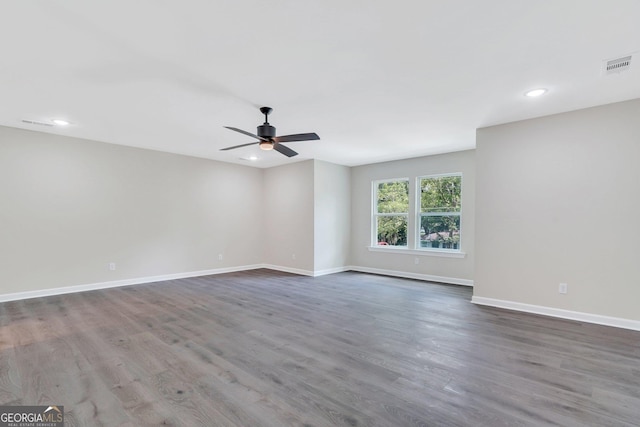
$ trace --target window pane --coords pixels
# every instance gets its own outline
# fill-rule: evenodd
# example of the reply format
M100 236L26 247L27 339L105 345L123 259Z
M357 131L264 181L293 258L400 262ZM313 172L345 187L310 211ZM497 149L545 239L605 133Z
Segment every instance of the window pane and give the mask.
M432 248L455 249L459 249L460 245L460 216L421 216L420 243L420 248Z
M387 182L379 183L377 187L377 213L408 213L409 208L408 181L396 181L394 182Z
M377 218L377 245L403 246L407 246L407 216L381 216Z
M442 177L421 178L420 182L421 192L421 212L460 212L461 198L461 176L446 176Z

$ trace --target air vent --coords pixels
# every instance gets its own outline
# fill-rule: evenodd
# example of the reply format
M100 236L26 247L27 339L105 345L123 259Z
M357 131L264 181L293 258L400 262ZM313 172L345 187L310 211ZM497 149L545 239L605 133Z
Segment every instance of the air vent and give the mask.
M42 122L30 120L23 119L22 122L27 124L41 126L52 127L55 126L51 123Z
M631 64L632 57L633 56L629 55L627 56L611 60L605 62L605 68L604 72L607 74L619 73L629 69Z

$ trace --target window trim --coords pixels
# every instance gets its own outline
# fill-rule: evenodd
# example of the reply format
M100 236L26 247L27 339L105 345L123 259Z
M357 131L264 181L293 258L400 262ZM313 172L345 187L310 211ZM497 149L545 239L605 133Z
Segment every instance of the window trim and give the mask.
M459 250L445 250L436 248L432 248L410 249L404 246L400 247L388 246L368 246L367 249L371 252L378 252L393 253L407 255L428 256L450 258L466 258L466 252Z
M378 217L387 216L402 216L406 217L407 227L407 244L403 246L388 246L397 250L405 250L409 249L410 222L411 206L411 179L408 177L402 177L398 178L394 178L377 180L372 181L371 216L371 240L370 238L371 247L378 248L388 248L384 245L377 245L378 241L377 237L378 233ZM377 202L378 202L377 193L379 184L394 182L399 182L402 181L407 181L408 197L409 204L406 213L378 213Z
M462 171L450 173L434 174L417 176L415 180L415 221L414 234L415 244L414 250L420 252L425 252L441 254L462 254L462 258L466 253L462 251L463 245L463 224L462 220L463 204L463 184L464 180ZM440 178L443 177L460 177L460 212L439 212L423 213L421 203L421 188L420 181L425 178ZM460 219L460 228L459 232L460 240L457 249L431 248L422 248L420 245L420 226L422 216L458 216Z

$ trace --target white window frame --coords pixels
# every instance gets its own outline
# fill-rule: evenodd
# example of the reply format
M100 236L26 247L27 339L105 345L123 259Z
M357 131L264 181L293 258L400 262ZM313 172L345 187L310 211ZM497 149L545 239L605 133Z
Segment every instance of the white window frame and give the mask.
M397 178L372 181L372 203L371 210L372 214L371 239L371 248L382 248L386 250L404 250L409 248L409 236L411 232L410 227L411 225L409 221L410 217L411 205L410 201L411 197L410 178L406 177L401 178ZM408 209L406 213L378 213L378 198L377 193L379 184L394 182L401 182L403 181L407 182L408 191L409 191L408 197L409 203ZM384 216L405 216L407 223L407 246L396 246L378 245L378 218Z
M458 253L463 254L462 249L463 238L462 221L462 214L464 202L463 193L463 175L460 171L455 173L437 174L425 175L416 177L415 194L415 209L416 211L414 233L415 243L415 250L422 252L447 253L454 254ZM421 194L422 190L421 183L421 179L436 178L441 177L460 177L461 184L460 195L460 212L422 212L421 199ZM457 248L425 248L421 247L421 243L420 236L422 220L422 216L458 216L460 219L460 228L459 232L460 240Z

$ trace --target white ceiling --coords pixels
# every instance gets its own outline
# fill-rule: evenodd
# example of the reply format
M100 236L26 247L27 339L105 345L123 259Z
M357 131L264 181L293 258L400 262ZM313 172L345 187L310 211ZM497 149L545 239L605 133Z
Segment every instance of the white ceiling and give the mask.
M267 167L313 158L348 166L474 148L476 128L640 97L640 52L633 60L631 70L607 77L602 72L603 61L640 50L640 1L636 0L463 0L329 0L319 1L283 0L109 0L27 0L3 2L0 17L0 125L4 125L250 165ZM221 153L220 148L251 142L250 138L222 128L229 125L251 131L264 120L257 108L264 105L275 108L270 120L280 134L317 132L322 140L286 144L301 154L290 159L276 152L261 152L256 146ZM74 124L63 129L24 124L23 119L47 122L54 118L66 118ZM536 99L524 98L524 91L539 87L549 88L547 95ZM252 154L261 156L258 162L239 160Z

